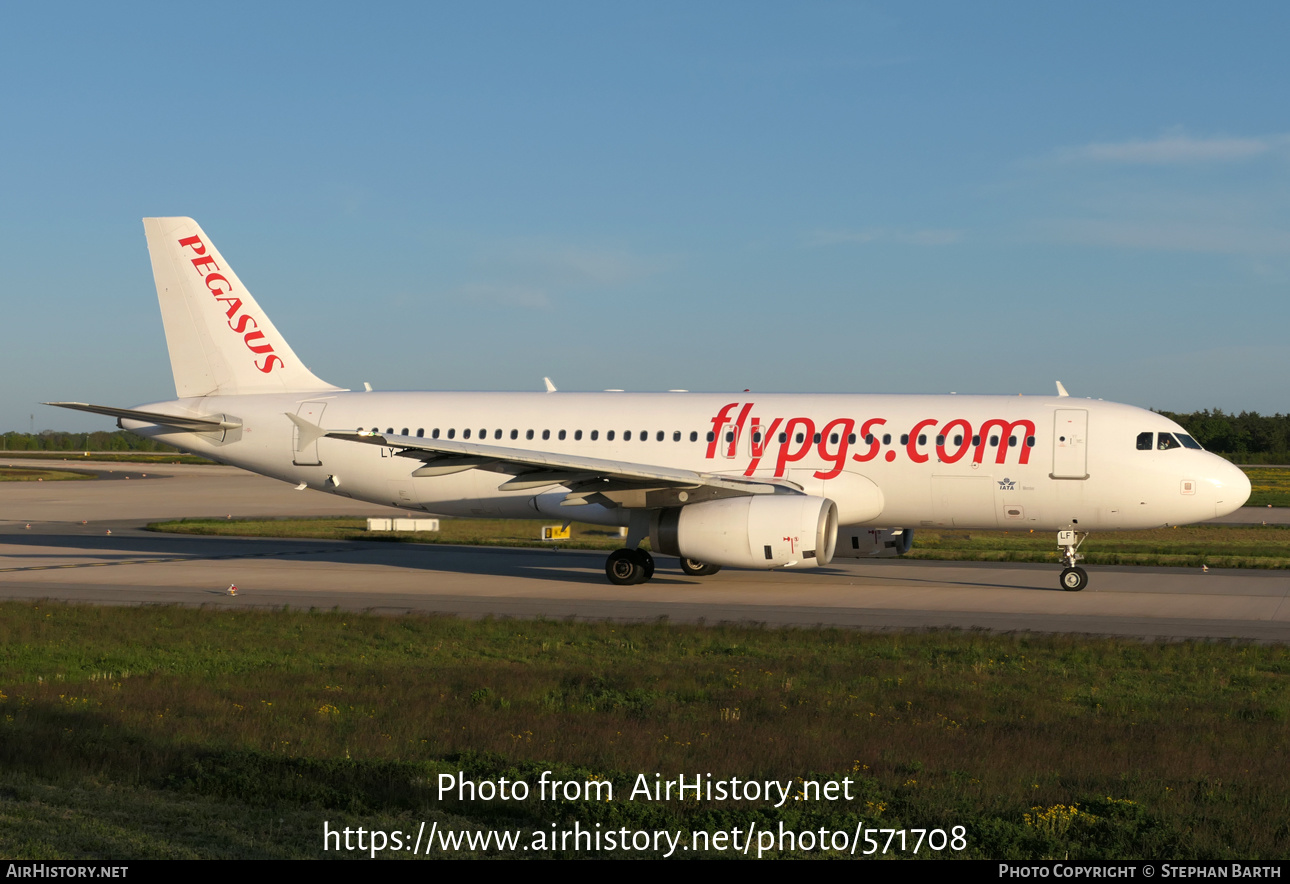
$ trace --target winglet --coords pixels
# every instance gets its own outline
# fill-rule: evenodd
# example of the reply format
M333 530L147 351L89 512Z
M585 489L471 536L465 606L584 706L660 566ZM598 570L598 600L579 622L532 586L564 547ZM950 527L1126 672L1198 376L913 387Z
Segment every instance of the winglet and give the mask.
M1060 397L1069 397L1069 394L1064 387L1060 381L1056 381L1057 395Z
M550 393L557 392L557 389L549 377L544 377L543 379L545 386L546 392Z
M296 443L296 450L300 451L327 435L327 430L302 418L295 414L289 413L283 413L299 428L299 434Z

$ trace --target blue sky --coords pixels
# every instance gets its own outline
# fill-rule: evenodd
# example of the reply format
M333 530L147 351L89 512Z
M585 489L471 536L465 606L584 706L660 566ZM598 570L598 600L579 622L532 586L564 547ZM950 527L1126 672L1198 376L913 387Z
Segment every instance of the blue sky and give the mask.
M1289 411L1290 220L1289 7L1283 4L650 3L446 4L7 4L0 7L0 275L0 429L107 429L112 421L37 405L58 398L127 406L174 396L140 219L153 214L197 218L311 370L337 385L386 389L540 389L547 374L563 389L1050 393L1057 378L1073 393L1159 408Z

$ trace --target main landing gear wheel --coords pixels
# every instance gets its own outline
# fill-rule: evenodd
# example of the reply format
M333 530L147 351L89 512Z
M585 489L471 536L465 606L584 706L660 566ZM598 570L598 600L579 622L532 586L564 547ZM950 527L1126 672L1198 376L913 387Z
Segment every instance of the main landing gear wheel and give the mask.
M1061 585L1064 590L1072 592L1076 592L1085 588L1088 582L1088 576L1085 570L1080 567L1071 567L1063 570L1060 579Z
M612 552L606 562L606 575L611 583L622 586L644 583L652 577L655 569L653 557L648 551L640 549L624 549Z
M708 564L684 557L680 559L680 567L684 574L688 576L695 577L710 576L718 572L721 566L717 565Z

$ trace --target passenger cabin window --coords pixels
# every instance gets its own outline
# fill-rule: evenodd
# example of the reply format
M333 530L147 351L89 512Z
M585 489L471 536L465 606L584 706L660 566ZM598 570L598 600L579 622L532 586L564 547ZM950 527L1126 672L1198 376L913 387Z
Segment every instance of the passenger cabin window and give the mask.
M674 431L673 436L673 442L677 442L681 441L681 431Z
M403 428L401 432L401 435L405 436L409 435L409 428Z
M550 430L545 428L542 432L542 440L550 440Z
M1144 432L1137 435L1136 448L1141 451L1153 449L1154 433L1150 432Z
M632 437L632 431L625 431L623 435L624 441L631 441Z
M471 429L467 428L463 430L463 439L471 439Z
M515 441L518 437L518 430L513 428L510 432L510 439Z
M583 430L576 430L574 434L574 441L581 441L583 433Z
M455 428L450 428L447 432L447 438L452 440L455 436Z
M431 434L431 438L438 439L440 435L440 428L434 428Z
M593 430L590 434L590 441L597 441L599 435L598 430Z
M606 441L614 441L615 435L615 431L611 430L606 432Z
M697 431L691 431L690 436L690 442L696 442L698 438Z
M526 440L532 440L534 437L534 430L530 429L526 431Z
M665 435L664 431L658 431L656 435L656 441L661 442L665 440Z
M502 429L498 429L494 431L494 439L499 441L502 437Z
M564 441L566 437L566 431L562 429L558 433L558 440Z
M418 428L416 433L417 437L422 438L424 437L424 428Z

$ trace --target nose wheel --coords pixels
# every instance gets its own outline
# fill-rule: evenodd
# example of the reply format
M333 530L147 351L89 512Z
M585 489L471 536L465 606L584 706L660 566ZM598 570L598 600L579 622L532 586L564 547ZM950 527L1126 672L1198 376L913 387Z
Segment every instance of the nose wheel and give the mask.
M1076 592L1083 590L1088 585L1088 574L1082 567L1078 567L1076 563L1084 557L1077 551L1088 536L1088 532L1058 531L1058 546L1063 549L1062 561L1066 566L1060 577L1060 585L1065 591Z
M1074 592L1082 590L1087 584L1088 580L1088 576L1085 570L1080 567L1071 567L1063 570L1060 579L1063 590Z
M612 552L606 562L606 575L612 584L623 586L643 583L652 578L655 569L653 557L648 551L641 549L629 549L624 548Z

